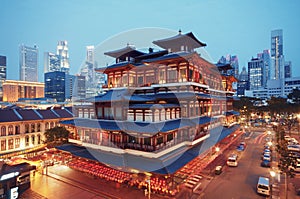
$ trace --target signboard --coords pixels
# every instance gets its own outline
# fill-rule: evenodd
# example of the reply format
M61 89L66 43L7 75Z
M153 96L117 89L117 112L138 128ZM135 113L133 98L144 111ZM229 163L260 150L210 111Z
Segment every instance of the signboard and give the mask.
M10 189L10 199L17 199L18 197L18 187L14 187Z

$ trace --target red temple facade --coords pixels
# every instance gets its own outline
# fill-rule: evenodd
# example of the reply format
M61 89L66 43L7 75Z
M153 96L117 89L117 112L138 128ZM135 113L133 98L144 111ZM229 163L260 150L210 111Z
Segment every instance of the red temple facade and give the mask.
M233 110L233 97L234 91L231 84L237 80L233 77L225 75L224 71L228 70L231 66L217 66L207 61L198 54L194 49L206 46L206 44L198 40L193 33L180 34L170 38L154 41L153 43L164 50L155 52L151 48L147 53L140 51L129 45L121 49L104 53L116 59L115 64L96 70L107 75L107 83L104 94L86 100L92 104L88 109L80 106L76 111L80 117L62 122L72 133L69 141L77 145L64 145L60 149L69 151L75 155L82 155L96 160L114 168L129 171L135 170L142 172L147 171L165 174L174 172L227 136L239 129L236 116L240 114Z

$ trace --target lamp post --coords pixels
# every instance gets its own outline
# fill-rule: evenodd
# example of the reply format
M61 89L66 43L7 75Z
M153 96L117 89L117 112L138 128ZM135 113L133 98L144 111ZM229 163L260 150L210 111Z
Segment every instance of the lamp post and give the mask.
M146 181L148 184L148 199L150 199L151 195L150 197L151 193L151 183L150 178L147 180Z
M271 186L273 189L274 179L274 178L276 175L275 171L270 170L272 171L270 171L271 181ZM271 198L274 198L272 196L272 192L270 195L271 195ZM271 191L273 190L272 188Z

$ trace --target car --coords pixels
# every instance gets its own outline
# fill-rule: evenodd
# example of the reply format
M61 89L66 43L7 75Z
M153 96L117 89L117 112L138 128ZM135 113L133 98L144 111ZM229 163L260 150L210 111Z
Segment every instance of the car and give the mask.
M300 145L288 145L287 148L289 151L300 152Z
M244 151L245 149L243 145L239 145L238 147L237 145L237 150L240 151Z
M266 160L271 161L271 155L269 154L264 154L263 156L263 160Z
M216 166L215 170L215 174L218 175L220 175L222 172L222 166Z
M271 166L271 162L268 160L265 159L261 162L261 166L264 167L270 167Z
M271 150L267 149L266 148L263 152L263 154L271 154Z

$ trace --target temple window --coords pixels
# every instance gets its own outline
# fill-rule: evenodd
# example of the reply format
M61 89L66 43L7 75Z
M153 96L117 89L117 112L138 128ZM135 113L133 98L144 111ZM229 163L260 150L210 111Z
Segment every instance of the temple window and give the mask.
M169 68L168 71L168 78L167 82L177 82L177 70L174 66L174 68Z
M166 79L165 74L166 76L165 69L166 68L160 68L159 71L159 83L166 83Z
M162 109L160 113L160 117L161 115L160 119L161 117L160 121L165 121L166 120L166 116L165 109Z
M103 108L101 107L97 107L97 112L98 118L103 118L104 117L103 112Z
M154 121L152 122L156 122L160 121L159 117L160 118L159 116L160 112L157 108L154 112Z
M150 110L145 110L145 121L148 122L152 122L152 111Z
M134 110L130 109L128 110L127 119L129 121L134 121Z
M104 107L104 115L106 119L113 119L113 112L111 107Z
M136 120L134 121L143 121L143 111L141 110L136 110Z
M185 67L183 68L181 67L179 72L180 74L179 82L186 82L186 68Z
M115 115L114 119L121 120L122 118L122 107L115 107Z

